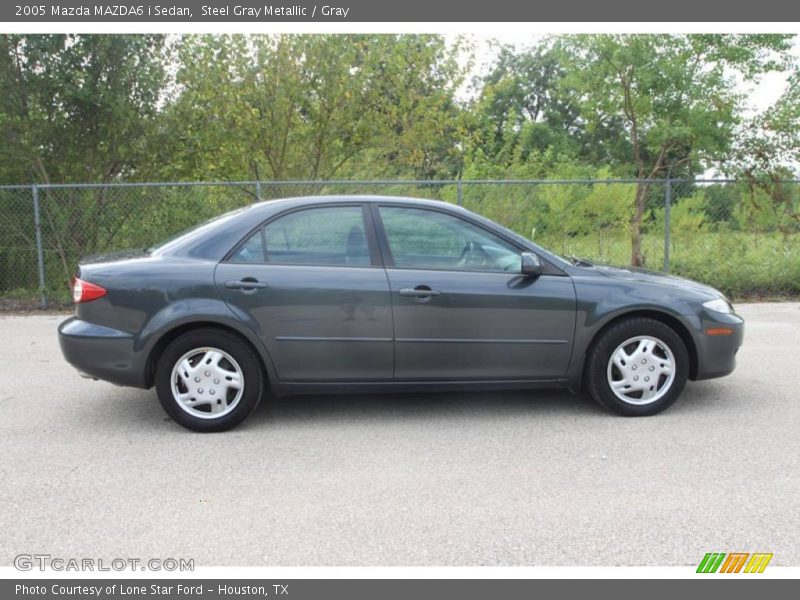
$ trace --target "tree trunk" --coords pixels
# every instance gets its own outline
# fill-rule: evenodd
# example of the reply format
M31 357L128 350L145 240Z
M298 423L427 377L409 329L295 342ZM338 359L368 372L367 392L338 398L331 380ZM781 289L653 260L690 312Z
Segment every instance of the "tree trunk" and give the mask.
M635 209L631 221L631 266L641 267L645 265L645 256L642 251L641 234L641 228L645 207L649 183L638 181L635 198Z

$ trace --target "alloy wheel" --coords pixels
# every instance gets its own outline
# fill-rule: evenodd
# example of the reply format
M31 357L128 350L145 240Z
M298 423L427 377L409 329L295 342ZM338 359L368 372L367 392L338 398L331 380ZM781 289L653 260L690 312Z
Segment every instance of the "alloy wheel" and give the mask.
M646 405L657 401L668 393L675 379L675 357L668 345L658 338L651 336L635 336L624 341L612 352L608 363L607 372L608 383L615 396L622 401L634 405Z
M201 347L186 352L174 365L170 379L172 394L178 406L192 416L205 419L214 419L222 417L234 410L242 397L244 389L244 379L242 369L231 355L221 349L210 347Z

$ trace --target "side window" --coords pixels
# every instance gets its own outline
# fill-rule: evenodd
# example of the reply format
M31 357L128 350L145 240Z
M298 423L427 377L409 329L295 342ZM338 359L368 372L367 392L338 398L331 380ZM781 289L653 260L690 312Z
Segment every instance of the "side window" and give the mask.
M514 246L489 232L460 218L437 211L424 209L384 206L380 208L381 217L389 246L396 266L403 268L493 271L520 272L520 253Z
M261 263L265 262L262 237L262 231L259 227L237 251L231 258L231 262L240 263Z
M358 206L334 206L306 209L290 213L271 222L264 227L264 254L266 262L280 264L328 265L353 266L369 266L371 262L369 249L365 231L362 208Z

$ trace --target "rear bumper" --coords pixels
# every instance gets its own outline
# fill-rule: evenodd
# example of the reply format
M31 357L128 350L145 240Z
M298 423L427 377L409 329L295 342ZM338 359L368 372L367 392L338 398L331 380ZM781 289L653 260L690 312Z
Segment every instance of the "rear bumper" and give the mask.
M699 380L721 377L730 374L736 367L736 355L743 342L744 334L744 320L736 314L724 314L707 311L700 315L698 332L696 337L697 363L697 372L694 379Z
M61 323L58 328L58 338L63 357L83 375L107 381L119 385L146 388L145 367L139 353L135 352L134 338L130 333L94 324L73 317Z

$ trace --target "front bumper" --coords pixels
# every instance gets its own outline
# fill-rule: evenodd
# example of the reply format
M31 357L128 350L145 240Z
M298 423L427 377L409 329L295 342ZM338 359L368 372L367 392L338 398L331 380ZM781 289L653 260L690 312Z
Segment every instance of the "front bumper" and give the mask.
M736 355L743 342L744 332L744 320L734 313L726 314L705 310L699 316L696 336L697 364L697 372L693 379L698 380L709 379L729 375L736 367Z
M119 385L146 388L145 365L136 351L133 336L129 333L87 322L76 317L72 317L61 323L58 328L59 343L65 359L83 375L107 381Z

